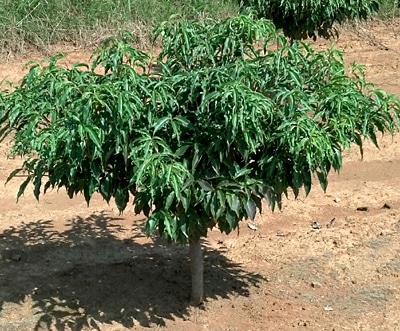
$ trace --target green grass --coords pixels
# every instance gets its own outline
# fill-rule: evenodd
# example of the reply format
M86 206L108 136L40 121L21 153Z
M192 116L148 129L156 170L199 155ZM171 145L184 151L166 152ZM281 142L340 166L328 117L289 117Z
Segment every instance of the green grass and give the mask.
M400 10L398 4L399 4L399 0L382 0L382 2L380 12L378 16L381 18L385 19L386 18L392 18L400 16Z
M209 17L220 19L236 14L239 9L238 2L230 0L59 0L55 1L31 0L0 0L0 53L19 52L27 48L33 48L46 49L49 45L61 42L70 42L80 45L96 45L109 35L114 35L117 30L124 29L132 31L137 37L137 44L144 46L149 43L152 30L158 22L166 20L173 14L181 14L184 18L197 19L203 19Z

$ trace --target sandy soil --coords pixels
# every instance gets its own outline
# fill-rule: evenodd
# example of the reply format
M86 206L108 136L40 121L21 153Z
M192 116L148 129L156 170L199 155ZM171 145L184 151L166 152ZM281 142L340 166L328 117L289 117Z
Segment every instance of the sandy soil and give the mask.
M345 154L343 170L340 175L332 174L327 192L315 187L307 198L285 200L283 211L272 213L266 209L255 221L256 231L250 230L244 221L239 231L227 237L213 230L204 242L206 270L205 275L206 302L203 308L188 308L189 273L186 247L168 245L162 240L143 236L144 219L128 209L124 215L119 215L114 205L108 205L97 196L88 208L81 196L69 201L64 192L53 192L41 198L39 203L28 193L16 204L15 198L20 180L15 180L4 186L7 176L22 160L7 160L8 143L0 144L0 330L102 330L106 331L158 329L182 330L319 330L400 330L400 136L380 138L380 151L367 143L363 162L356 149ZM390 92L400 94L400 39L400 20L345 29L336 45L346 52L346 62L358 61L366 65L368 78ZM0 64L0 79L18 81L23 73L22 66L28 59L41 58L39 54L29 54ZM68 56L67 62L87 60L89 52L64 48ZM311 225L316 220L322 229L313 229ZM327 43L319 42L319 47L326 47Z

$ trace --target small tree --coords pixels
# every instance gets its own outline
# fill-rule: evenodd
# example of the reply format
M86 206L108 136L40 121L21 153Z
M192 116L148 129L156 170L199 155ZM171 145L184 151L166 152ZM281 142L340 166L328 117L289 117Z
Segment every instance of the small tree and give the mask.
M308 38L313 38L322 37L328 39L337 35L337 31L334 26L335 23L342 24L350 20L365 20L373 14L378 12L380 6L381 0L301 0L294 1L290 0L242 0L242 6L245 8L249 7L255 10L259 16L272 20L278 29L282 29L285 35L292 40L302 40Z
M327 176L331 169L338 171L342 165L342 150L355 142L362 150L363 138L370 138L377 146L376 131L394 133L400 103L396 99L366 82L361 68L355 65L351 67L350 77L346 75L341 53L332 49L318 53L305 44L299 42L289 46L278 36L272 23L247 16L238 16L219 23L171 22L162 23L155 33L162 41L162 51L157 60L159 70L151 73L149 56L131 47L127 35L107 40L94 54L91 66L79 62L67 70L57 65L58 56L51 59L47 66L32 64L29 72L14 90L5 94L1 106L1 138L13 133L12 154L26 157L22 167L11 173L9 180L22 170L28 174L18 193L18 199L32 181L36 198L49 189L65 187L70 198L82 191L88 203L96 191L108 202L113 197L120 211L126 208L131 193L136 213L143 213L148 217L145 230L149 235L156 231L172 242L189 243L192 272L192 303L199 304L203 299L203 265L200 238L206 236L208 230L217 227L227 234L238 227L241 220L255 217L265 198L272 209L281 206L282 197L291 188L296 197L302 187L308 195L315 174L323 189L327 188ZM268 47L277 40L283 45L275 52Z

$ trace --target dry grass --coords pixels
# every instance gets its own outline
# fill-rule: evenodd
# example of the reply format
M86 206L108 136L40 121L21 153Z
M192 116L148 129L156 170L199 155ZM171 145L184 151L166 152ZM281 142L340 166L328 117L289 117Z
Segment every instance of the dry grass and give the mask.
M148 47L151 41L151 32L159 22L167 20L171 15L176 14L189 19L202 19L211 17L216 19L220 19L236 14L239 9L238 2L226 0L172 0L168 1L158 0L88 0L84 1L70 0L49 1L33 0L0 0L0 56L4 57L10 54L24 53L33 50L38 50L45 53L49 46L60 43L68 43L76 46L93 48L97 46L108 36L115 35L117 31L122 29L130 31L136 36L137 47Z

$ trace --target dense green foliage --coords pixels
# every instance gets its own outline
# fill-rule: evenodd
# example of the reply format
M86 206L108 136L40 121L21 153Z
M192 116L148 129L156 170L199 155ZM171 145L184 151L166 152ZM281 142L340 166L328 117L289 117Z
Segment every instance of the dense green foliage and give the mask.
M272 20L278 29L283 29L284 34L293 40L300 40L310 38L322 37L327 38L334 36L337 32L334 26L335 22L341 24L350 20L365 20L370 16L378 12L381 0L302 0L298 1L284 0L243 0L243 5L251 7L256 10L259 16Z
M92 65L78 63L67 69L57 65L58 56L43 64L32 64L21 85L4 94L0 109L1 138L13 133L12 154L26 157L23 167L12 173L10 179L21 169L28 174L18 194L22 194L29 182L33 182L36 197L50 188L66 188L70 197L82 191L88 203L94 193L99 192L108 202L112 197L121 211L126 208L130 194L134 196L135 210L149 216L146 229L149 234L157 230L170 240L185 243L191 237L205 236L210 228L218 226L221 231L228 233L237 227L240 220L254 217L264 197L272 208L280 206L282 197L291 188L297 196L301 187L310 192L314 174L325 190L328 172L342 167L342 150L354 143L362 149L363 138L369 138L376 144L376 131L393 133L397 125L399 106L397 98L377 89L365 81L362 69L355 64L347 76L341 53L333 49L317 52L305 43L286 44L286 40L278 36L273 25L269 21L240 16L218 23L210 21L204 23L183 21L163 23L156 31L164 44L158 60L159 71L149 71L150 57L130 46L129 34L109 39L94 53ZM279 43L277 51L270 46ZM261 47L253 48L256 41Z

